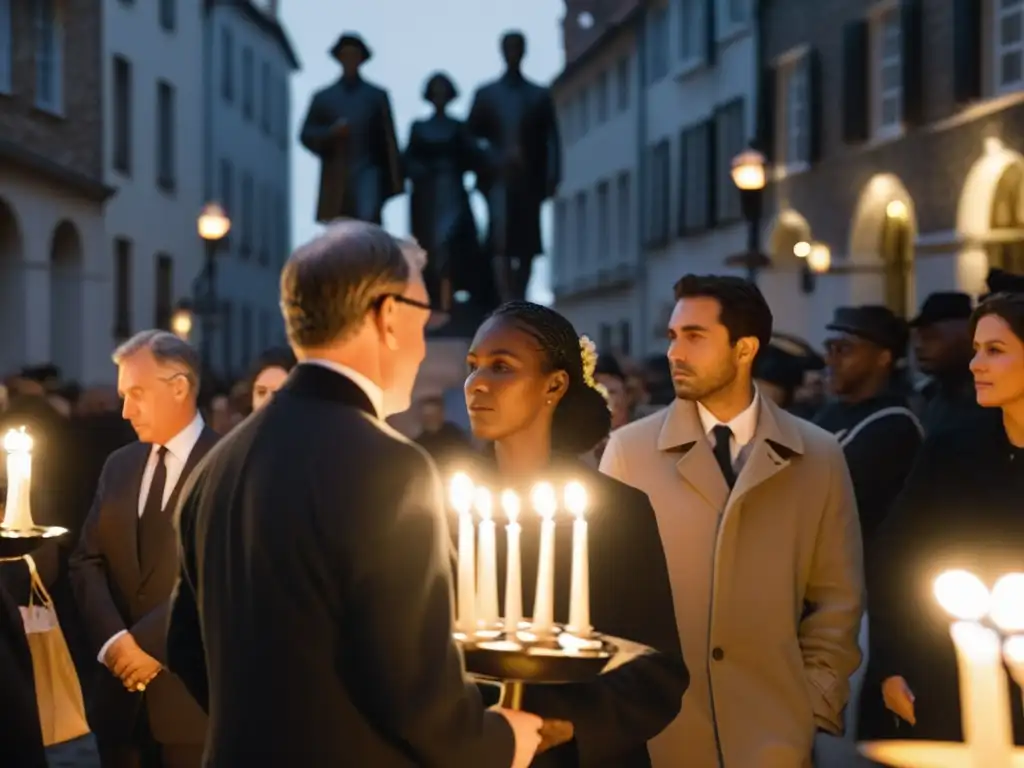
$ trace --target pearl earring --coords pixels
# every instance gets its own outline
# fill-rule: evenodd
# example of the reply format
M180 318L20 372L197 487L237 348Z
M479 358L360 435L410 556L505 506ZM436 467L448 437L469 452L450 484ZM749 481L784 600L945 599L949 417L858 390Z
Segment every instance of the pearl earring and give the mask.
M549 399L546 401L547 405L551 405L553 400Z

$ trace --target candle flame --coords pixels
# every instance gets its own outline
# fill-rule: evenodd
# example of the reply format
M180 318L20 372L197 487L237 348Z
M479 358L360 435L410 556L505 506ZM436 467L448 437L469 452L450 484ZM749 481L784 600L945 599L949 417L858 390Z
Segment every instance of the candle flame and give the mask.
M1006 640L1003 646L1004 655L1010 662L1018 664L1024 663L1024 636L1020 635L1010 637Z
M542 482L534 486L531 493L532 506L544 518L549 519L553 516L557 508L557 498L554 490L550 483Z
M5 435L3 441L3 447L5 451L9 453L18 452L23 452L27 453L31 451L33 447L33 439L26 431L26 427L22 426L17 429L10 429Z
M976 575L964 570L951 570L941 574L934 582L934 590L935 596L941 607L954 617L962 621L978 621L990 612L991 596L986 586Z
M507 489L502 492L500 499L503 512L508 520L509 524L516 524L519 516L521 504L518 495L512 491Z
M991 596L991 618L996 625L1005 632L1024 632L1024 573L1011 573L1003 576L994 585Z
M449 489L449 494L451 506L460 514L466 514L470 512L472 508L476 488L474 483L466 473L458 472L451 478Z
M487 488L480 487L475 490L474 504L482 519L487 520L491 520L493 505L491 493Z
M582 484L576 481L572 481L565 486L564 493L564 502L567 509L578 518L582 519L584 513L586 509L588 501L586 491Z

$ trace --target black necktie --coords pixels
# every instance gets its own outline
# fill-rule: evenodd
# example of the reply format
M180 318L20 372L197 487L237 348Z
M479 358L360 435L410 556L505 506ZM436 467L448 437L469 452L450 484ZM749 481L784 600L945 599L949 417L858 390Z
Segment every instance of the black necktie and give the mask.
M160 446L157 453L157 461L138 527L138 545L140 561L143 557L144 543L146 537L145 530L159 527L167 476L166 461L167 450L166 446Z
M717 462L730 489L735 485L736 475L733 466L730 443L733 433L728 426L719 424L713 428L712 432L714 436L715 443L713 452Z

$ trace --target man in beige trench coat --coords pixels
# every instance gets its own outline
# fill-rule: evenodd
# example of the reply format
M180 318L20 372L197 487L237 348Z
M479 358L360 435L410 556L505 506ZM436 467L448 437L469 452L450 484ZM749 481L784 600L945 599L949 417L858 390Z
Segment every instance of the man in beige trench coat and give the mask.
M677 300L670 322L668 355L677 399L668 408L613 432L600 465L604 472L646 492L655 508L669 567L682 646L691 670L691 683L678 718L650 745L654 768L809 768L816 731L841 734L850 678L861 660L857 639L863 607L862 545L854 495L843 453L833 436L758 396L750 371L758 349L768 344L772 329L772 313L757 287L739 278L689 275L674 286Z

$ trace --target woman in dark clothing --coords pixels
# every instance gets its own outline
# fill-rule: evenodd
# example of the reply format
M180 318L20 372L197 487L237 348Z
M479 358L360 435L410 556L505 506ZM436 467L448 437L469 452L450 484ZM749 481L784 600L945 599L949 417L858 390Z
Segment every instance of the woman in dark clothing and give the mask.
M1002 574L1024 570L1024 302L1024 296L993 295L976 309L970 323L975 350L971 366L979 405L991 410L992 419L967 431L940 433L926 442L889 519L881 526L867 572L871 643L868 681L875 680L873 691L866 686L862 701L876 703L875 712L863 711L862 736L962 741L956 659L949 632L951 620L933 598L933 580L943 571L962 568L975 572L991 587ZM1024 726L1020 692L1015 690L1006 705L1012 707L1016 744L1024 744Z
M587 684L526 687L522 708L545 717L559 736L533 764L539 768L637 768L651 766L646 744L677 716L689 680L680 647L666 562L653 509L645 494L588 468L576 458L607 436L611 420L607 404L592 375L597 356L588 343L578 338L570 322L551 309L527 302L514 302L501 306L479 329L468 352L465 394L474 436L491 443L493 450L477 477L496 489L513 488L526 498L531 486L542 479L558 484L578 479L588 491L591 622L599 631L648 645L657 650ZM555 619L567 619L571 556L571 520L560 520L556 540ZM530 615L535 583L540 527L537 515L521 514L524 613Z
M44 749L36 694L32 659L25 634L24 626L17 606L6 590L3 575L0 571L0 765L22 768L46 768L47 761Z
M251 377L251 409L255 411L267 404L284 383L289 373L296 364L296 359L293 352L286 347L270 349L261 354L254 367Z

